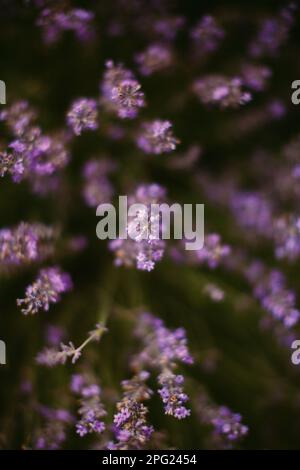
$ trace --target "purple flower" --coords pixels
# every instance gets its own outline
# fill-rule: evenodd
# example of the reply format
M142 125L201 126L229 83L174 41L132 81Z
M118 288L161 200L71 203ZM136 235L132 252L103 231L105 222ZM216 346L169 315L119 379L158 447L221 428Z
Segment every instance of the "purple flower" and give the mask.
M149 46L145 51L140 53L136 55L136 61L139 66L141 74L147 76L151 75L156 72L158 72L167 68L172 64L174 60L173 53L169 45L154 43Z
M208 75L195 81L193 88L200 101L204 104L216 104L223 108L235 108L248 102L251 100L251 93L242 91L242 80L238 77L229 78L221 75Z
M3 111L0 112L0 121L5 121L11 131L16 137L22 135L32 124L36 117L36 111L32 108L30 106L28 102L24 100L13 103L10 107L6 107Z
M102 203L110 202L114 191L113 187L108 178L109 173L115 170L116 166L109 160L105 159L91 159L86 162L83 169L84 186L83 189L83 196L87 205L91 207L96 207Z
M202 423L213 427L212 441L213 447L229 449L233 447L233 443L237 443L241 441L241 439L247 435L248 431L248 427L242 423L242 418L240 414L234 413L226 406L218 406L214 403L212 401L204 391L202 391L198 397L196 404L198 415Z
M50 268L42 269L39 274L35 282L26 288L25 298L21 299L17 299L17 306L23 306L21 310L23 314L36 314L41 310L48 311L51 303L56 303L61 299L61 294L68 291L72 288L72 282L69 274L62 272L59 267L52 267Z
M155 237L153 227L157 232L161 231L161 219L159 214L154 221L151 217L150 204L159 203L165 196L165 189L155 183L149 185L140 185L137 189L135 193L130 199L130 204L137 203L141 203L145 205L150 212L142 213L138 210L136 216L130 217L126 228L129 238L125 239L117 239L110 242L109 247L115 254L115 263L118 267L123 265L129 267L135 265L139 270L150 271L154 269L156 263L162 259L165 247L165 241L159 238L159 233Z
M188 399L187 395L183 391L182 385L184 381L183 375L175 375L173 371L180 362L187 364L193 363L193 359L188 350L185 330L182 327L175 330L170 330L166 328L162 320L149 313L143 313L140 317L137 325L136 334L142 342L144 346L142 350L137 356L133 358L132 364L134 368L152 368L159 369L160 373L157 380L160 386L159 393L164 404L165 413L173 416L178 419L181 419L189 416L190 412L184 405Z
M107 414L101 401L101 388L96 384L92 383L90 379L82 375L77 374L72 376L71 386L71 390L80 397L80 406L78 411L80 418L76 425L76 431L81 437L94 432L98 434L102 433L105 429L105 425L102 419Z
M141 90L141 85L136 80L132 79L124 79L119 82L116 86L112 88L111 93L111 101L115 104L117 111L118 116L122 118L134 118L137 116L139 108L145 107L144 94Z
M285 258L290 261L295 261L300 255L300 218L293 215L289 215L287 216L283 216L275 219L273 229L273 235L275 242L276 247L275 254L276 252L276 257L280 259Z
M23 179L24 173L24 168L23 157L14 151L10 152L0 152L0 177L4 177L6 173L11 175L14 182L18 183Z
M42 260L52 254L54 248L53 243L56 239L57 235L54 229L41 224L30 224L22 222L19 225L11 229L9 228L0 229L0 264L7 265L18 265Z
M221 41L224 38L225 34L224 30L218 24L215 18L209 15L207 15L202 17L195 27L192 29L191 34L192 39L194 40L197 46L197 51L200 51L201 54L214 52L218 48Z
M266 88L267 80L271 77L272 73L271 69L269 67L262 65L258 65L249 63L243 65L242 70L242 76L244 84L251 89L258 92L262 91Z
M96 130L98 127L98 115L97 104L94 99L78 98L72 104L70 109L67 114L67 121L69 125L73 131L75 135L81 135L82 131L89 130Z
M156 121L147 122L143 123L141 130L137 138L137 143L138 147L146 153L153 154L158 154L167 153L172 151L176 149L176 147L179 142L174 136L172 130L172 124L168 121L154 120Z
M222 245L221 238L219 234L211 233L213 234L206 235L205 238L204 245L202 249L196 251L196 255L197 259L200 263L207 264L209 268L213 269L217 267L223 259L229 255L231 251L230 247L227 245Z
M146 417L149 409L142 403L149 399L152 393L145 383L149 376L148 371L141 371L131 379L122 382L123 396L121 401L117 403L117 412L114 417L114 429L117 443L110 442L107 448L120 450L133 449L141 449L150 438L153 432L153 427L147 424Z

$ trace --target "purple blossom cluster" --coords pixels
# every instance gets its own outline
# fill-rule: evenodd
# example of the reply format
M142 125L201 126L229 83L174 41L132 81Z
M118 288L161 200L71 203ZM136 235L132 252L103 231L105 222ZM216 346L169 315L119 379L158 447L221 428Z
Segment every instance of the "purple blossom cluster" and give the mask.
M172 126L171 122L167 121L157 120L152 121L143 123L140 131L137 137L137 144L139 148L143 151L148 154L157 154L168 153L176 149L176 147L179 142L177 138L173 135Z
M140 73L146 76L149 76L155 73L168 68L173 64L174 60L174 55L172 50L169 44L158 43L154 43L149 45L146 50L136 55L136 61L139 66Z
M231 251L230 246L222 244L220 235L215 233L205 235L204 245L202 249L196 251L196 260L202 264L206 264L211 269L215 269L223 260L225 258L229 256Z
M135 78L133 73L129 69L124 68L122 64L115 64L111 60L106 62L106 68L101 86L102 98L102 103L107 109L112 111L121 118L134 118L138 115L139 109L144 107L145 105L144 93L142 92L140 83Z
M73 374L71 382L71 391L80 397L80 406L78 412L80 416L80 420L76 424L76 431L81 438L87 434L94 433L101 434L106 429L103 420L107 413L101 401L101 389L97 384L93 383L81 374Z
M215 104L222 108L236 108L251 101L251 96L250 92L243 91L243 80L239 77L227 77L220 75L208 75L196 80L193 85L193 90L201 102L206 105L209 104Z
M284 258L290 261L294 261L299 258L300 252L300 218L292 214L287 215L279 217L274 220L273 233L275 244L275 251L276 257L280 259Z
M201 55L214 52L219 46L225 35L224 29L219 25L217 19L210 15L204 15L192 30L190 34L192 39L194 40L195 44Z
M50 304L59 302L61 298L61 294L72 289L72 282L68 273L62 272L58 266L49 268L45 268L40 271L36 280L26 288L24 299L17 299L17 305L21 306L21 310L24 315L35 314L41 310L48 311L50 306Z
M53 253L54 243L58 235L55 229L52 228L39 223L32 224L21 222L19 225L13 228L4 228L0 230L0 266L11 266L18 265L40 261L48 257Z
M158 215L158 220L152 220L151 217L150 205L162 202L166 195L165 189L159 185L156 184L140 185L136 190L134 194L130 199L130 204L139 203L143 204L149 209L147 215L138 210L135 216L130 216L127 226L127 232L131 236L126 239L118 239L110 241L110 250L115 253L115 264L118 266L125 266L130 267L134 265L140 270L152 271L156 263L162 259L165 248L165 241L160 238L160 234L153 234L152 224L160 229L161 225L160 215Z
M117 442L109 442L108 449L115 450L142 449L149 440L154 430L152 426L147 424L146 418L148 413L148 409L143 402L147 401L151 397L152 391L147 387L146 382L149 377L149 373L145 371L141 371L130 379L122 382L123 393L122 400L117 403L117 412L114 416L114 431Z
M196 407L197 409L198 415L202 423L213 427L212 442L213 447L220 448L232 448L233 444L238 442L248 434L248 427L242 423L242 418L240 414L232 412L227 406L218 406L212 402L212 401L204 391L201 391L197 399Z
M36 24L42 29L44 40L48 45L56 42L61 38L63 31L73 31L77 38L81 41L86 41L92 39L94 35L94 28L92 24L94 17L93 12L80 8L64 8L64 4L62 1L60 6L58 2L52 7L44 6L41 10Z
M184 377L181 375L175 375L173 371L176 369L179 363L189 364L193 364L193 359L188 350L187 344L186 331L182 328L178 328L174 330L170 330L165 326L163 321L149 313L142 313L137 324L136 334L143 344L143 350L135 357L132 362L134 368L151 368L158 369L160 372L157 379L160 386L159 393L164 405L165 413L178 419L182 419L190 415L190 410L186 408L185 404L188 400L188 396L184 393L183 389Z
M38 450L57 450L61 448L66 439L66 430L69 425L73 422L73 417L67 410L63 409L52 409L43 405L38 405L38 411L41 416L45 422L44 426L37 430L34 437L33 445L33 449Z
M261 262L255 261L246 270L246 276L253 287L255 297L260 301L261 305L267 312L271 314L274 319L283 323L286 328L291 328L300 320L300 312L295 307L295 295L293 291L287 289L285 277L280 271L276 270L268 271Z
M72 104L67 114L67 120L68 124L76 136L77 135L81 135L82 131L89 130L96 130L98 127L98 117L97 104L94 99L78 98Z
M15 103L0 114L0 120L5 121L14 136L14 140L10 142L6 151L0 153L0 176L10 175L14 182L19 182L24 179L28 179L33 186L37 185L40 180L47 182L45 177L49 177L61 171L68 163L70 159L70 155L67 147L68 139L66 133L54 133L52 136L43 134L41 128L35 125L34 120L37 114L30 107L26 101L21 101Z
M83 177L84 181L83 186L83 196L87 205L91 207L96 207L100 204L110 202L113 195L114 190L108 176L116 168L115 164L108 159L98 159L91 159L86 162L83 168Z

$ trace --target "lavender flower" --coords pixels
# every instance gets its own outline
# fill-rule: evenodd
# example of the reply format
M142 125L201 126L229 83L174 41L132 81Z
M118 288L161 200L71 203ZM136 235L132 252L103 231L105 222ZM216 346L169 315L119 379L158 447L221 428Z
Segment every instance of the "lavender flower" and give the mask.
M239 224L251 233L254 231L254 233L266 236L269 235L272 227L273 216L271 203L268 199L259 193L251 192L243 192L239 191L234 193L231 199L230 204L236 220Z
M52 267L50 268L42 269L34 283L27 287L25 298L21 299L17 299L17 305L22 306L21 310L24 315L35 314L41 310L48 311L51 303L55 303L60 302L61 294L68 291L72 288L72 282L69 274L62 272L59 267Z
M290 214L291 215L283 216L278 218L274 221L273 232L273 236L275 241L276 247L275 254L276 252L276 257L280 259L285 258L290 261L294 261L299 258L300 252L300 218Z
M146 50L136 55L136 61L139 66L141 74L148 76L165 69L171 66L174 61L173 53L169 45L155 43L148 46Z
M99 204L109 202L111 199L114 192L113 187L108 178L108 174L115 170L115 165L110 161L106 159L91 159L85 163L83 170L84 185L83 190L83 196L87 205L93 207L97 207Z
M96 130L98 127L98 117L97 104L94 99L78 98L72 104L70 109L67 114L67 121L69 125L73 131L75 135L81 135L82 131L89 130Z
M228 407L215 405L209 398L206 393L202 391L197 400L196 406L199 417L202 423L213 427L213 443L215 448L232 448L234 444L240 442L242 438L246 436L248 432L248 427L242 423L242 418L240 414L232 412Z
M117 111L118 116L122 118L134 118L137 116L139 108L145 107L144 94L141 90L141 85L136 80L132 79L124 79L116 86L112 88L111 94L111 98L112 102L116 105Z
M0 121L4 121L15 136L19 136L23 134L32 124L36 117L36 111L30 107L29 103L25 100L21 100L14 103L10 106L5 108L4 110L0 112Z
M213 269L217 267L223 259L229 255L231 251L230 247L227 245L222 245L221 238L219 234L212 233L206 236L205 237L204 245L202 249L196 251L196 255L198 262L207 264L209 268Z
M131 238L123 239L117 239L110 242L110 250L114 252L116 257L115 262L117 266L123 265L129 267L136 265L137 269L149 271L153 270L156 263L162 259L165 247L165 242L159 238L160 234L154 235L152 230L153 226L157 228L160 233L161 229L161 220L159 215L153 220L150 213L142 214L139 210L135 216L130 217L127 228L126 229ZM150 210L150 204L159 203L165 196L165 189L155 183L148 185L140 185L137 189L135 193L130 199L130 204L137 203L141 203L146 205ZM133 230L137 232L134 236Z
M259 65L248 63L249 64L244 64L242 68L242 72L241 77L242 75L243 82L246 86L255 91L261 92L266 88L267 82L270 78L272 74L272 70L268 67L263 65Z
M189 416L190 412L184 405L188 399L187 395L183 391L182 385L184 381L184 377L173 373L179 362L190 364L194 361L188 351L185 331L182 327L172 331L165 327L163 321L148 313L143 313L140 317L137 326L136 334L142 342L144 347L142 351L133 359L132 364L134 368L142 368L147 367L159 369L160 373L158 377L158 382L161 387L159 393L164 404L165 413L179 419Z
M76 424L76 432L82 437L90 433L102 433L105 429L105 425L102 419L107 414L101 401L101 388L96 384L92 383L83 376L78 374L72 376L71 387L72 391L80 396L80 407L78 411L80 419Z
M22 156L18 155L15 151L9 152L3 151L5 152L0 152L0 177L4 177L8 172L12 177L13 181L17 183L21 181L24 175L24 165Z
M145 371L141 371L131 379L122 381L122 387L124 391L122 399L117 405L117 412L114 417L114 427L117 443L111 442L108 445L108 449L113 450L142 449L153 433L153 427L148 425L146 419L148 411L147 407L142 403L151 397L152 391L145 385L150 373Z
M201 54L214 52L218 48L220 43L224 37L225 33L223 29L218 24L216 20L213 16L207 15L202 17L195 27L192 29L191 34L192 39L194 40L197 46L197 50L199 50Z
M38 410L41 415L46 421L45 426L39 429L35 434L33 448L37 450L55 450L60 449L66 438L66 430L67 426L71 424L73 420L73 416L65 409L51 409L47 407L39 405Z
M242 91L242 80L238 77L228 78L221 75L208 75L195 81L193 88L200 101L204 104L216 104L223 108L235 108L248 102L251 100L251 93Z
M179 142L174 136L172 130L172 124L168 121L154 120L156 121L147 122L143 123L141 130L137 138L137 143L138 147L146 153L153 154L158 154L167 153L173 151L176 147Z
M76 348L72 342L67 345L61 342L60 349L50 348L46 347L45 349L38 353L36 358L36 362L41 365L48 367L52 367L57 365L66 363L67 359L71 358L72 365L81 357L82 350L91 342L94 341L99 341L102 336L107 330L103 324L96 324L95 329L90 332L88 337L80 346Z
M5 228L0 230L0 264L7 265L18 265L45 259L53 252L53 242L56 240L57 234L53 228L40 224L30 224L22 222L19 225L11 229Z
M249 265L245 271L246 277L253 287L254 295L260 302L263 308L276 320L283 323L286 328L290 328L298 322L300 318L300 312L295 307L295 294L286 288L286 282L282 273L276 270L268 271L261 262L254 262Z
M91 24L94 17L94 14L90 11L78 8L70 9L56 6L52 8L45 7L41 11L37 21L37 25L42 28L43 32L44 40L47 44L52 44L59 40L64 31L73 31L79 40L86 41L91 39L94 35L92 24Z
M269 56L277 55L282 45L286 42L291 28L294 22L294 15L295 5L291 4L280 10L279 15L263 20L256 36L250 44L249 49L250 54L254 57Z

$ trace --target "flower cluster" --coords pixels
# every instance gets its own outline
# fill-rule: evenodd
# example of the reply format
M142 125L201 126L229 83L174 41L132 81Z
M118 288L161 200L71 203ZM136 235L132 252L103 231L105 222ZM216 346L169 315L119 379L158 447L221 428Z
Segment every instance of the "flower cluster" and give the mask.
M159 393L162 399L164 405L165 413L179 419L189 416L190 412L185 406L188 397L183 391L183 385L184 379L182 375L175 375L174 372L180 362L186 364L192 364L193 360L188 350L185 330L182 328L171 330L167 328L162 320L149 313L143 313L140 317L137 325L136 334L143 344L143 350L133 359L132 364L134 368L154 368L160 371L157 379L160 386Z
M146 417L149 409L142 403L150 398L152 391L147 387L146 382L150 374L145 371L141 371L130 379L122 381L123 395L122 400L116 404L118 412L114 415L114 430L117 442L110 442L107 447L111 450L141 449L150 438L153 432L153 427L147 424Z
M103 105L109 110L111 110L121 118L134 118L137 116L139 109L145 106L144 94L141 90L141 85L135 78L133 74L130 70L124 68L122 64L117 64L115 65L113 61L106 61L106 70L101 84L102 98Z
M194 91L203 104L215 104L223 108L235 108L248 102L251 100L251 93L243 91L242 87L243 83L241 78L237 77L230 78L220 75L208 75L196 80L193 86Z
M38 412L43 418L46 422L44 426L39 429L35 434L33 445L34 450L55 450L60 449L66 438L66 429L73 421L73 417L67 410L63 409L52 409L45 406L38 405Z
M290 328L298 322L300 318L300 312L295 307L295 295L293 291L287 289L284 276L280 271L276 270L268 271L261 262L253 262L246 270L245 275L253 287L255 296L260 302L263 308L274 317L274 319L283 323L285 327Z
M160 71L166 69L172 65L174 61L174 58L172 50L169 45L160 43L155 43L148 46L146 50L136 55L136 61L139 66L140 71L142 75L148 76Z
M233 443L239 442L242 438L246 436L248 432L248 427L242 423L242 418L240 414L234 413L226 406L216 406L203 390L202 390L197 399L196 407L197 409L198 415L202 423L213 427L213 431L212 442L215 448L232 448Z
M273 229L273 235L276 247L275 250L276 255L278 259L285 258L290 261L294 261L299 258L300 252L300 218L293 215L294 214L289 214L289 215L280 217L275 219Z
M40 261L48 257L53 253L54 243L58 235L56 229L38 223L32 224L21 222L19 225L13 228L4 228L0 230L0 265L7 266L19 265L27 263Z
M201 18L201 19L192 30L190 34L192 38L195 42L197 46L197 50L202 54L214 52L218 48L220 43L224 37L225 33L224 28L220 27L216 19L213 16L207 15Z
M221 262L225 258L230 254L231 250L229 246L221 244L221 238L219 234L213 233L205 236L204 245L202 249L196 251L196 257L198 262L205 264L207 264L209 268L213 269L217 267Z
M37 278L33 284L28 286L25 293L25 298L21 299L17 299L17 305L21 306L21 310L24 315L35 314L41 310L48 311L51 303L55 303L59 302L62 293L69 291L72 287L72 282L68 273L62 272L59 267L55 266L56 267L47 268L40 270Z
M155 120L154 121L148 122L143 123L140 131L137 137L137 144L139 148L148 154L157 154L168 153L176 149L176 147L179 142L177 138L173 136L172 125L169 121Z
M85 201L88 206L93 207L97 207L99 204L108 202L111 200L114 190L112 185L108 178L108 174L115 170L115 166L110 160L102 158L104 159L94 159L88 160L85 164L83 168L83 177L84 181L83 190L83 196Z
M105 430L105 425L102 418L107 414L101 401L101 389L97 384L93 383L81 374L73 374L71 382L71 391L80 397L80 407L78 411L80 419L76 424L76 431L79 435L81 437L94 432L100 434Z
M85 41L91 39L94 35L92 23L94 15L91 11L79 8L67 8L59 7L58 4L53 7L45 7L41 10L37 21L37 25L42 28L44 39L46 43L51 44L57 42L65 31L73 31L79 40Z
M117 239L110 242L110 248L115 254L115 264L118 266L124 265L129 267L136 265L137 269L149 271L153 270L156 263L162 259L164 253L165 245L164 240L160 239L161 225L160 215L155 216L151 215L150 204L159 203L165 198L165 189L157 184L151 184L149 185L140 185L130 199L130 204L139 203L143 204L148 208L147 213L142 213L139 209L136 214L130 217L127 226L127 232L130 237L126 239Z
M72 104L70 109L67 114L67 120L68 124L76 136L77 135L81 135L82 131L89 130L96 130L98 127L98 117L97 104L94 99L82 98L77 98Z

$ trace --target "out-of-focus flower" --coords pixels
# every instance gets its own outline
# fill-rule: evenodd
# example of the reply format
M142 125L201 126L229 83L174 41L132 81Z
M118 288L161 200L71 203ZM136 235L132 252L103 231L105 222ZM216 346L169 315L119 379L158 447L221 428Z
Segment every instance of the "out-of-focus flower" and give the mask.
M63 409L52 409L45 406L38 405L38 410L39 414L46 420L46 424L35 432L33 447L36 450L55 450L60 449L66 438L66 428L73 422L73 417L67 410Z
M82 437L90 433L102 433L105 429L105 425L102 418L107 414L101 401L101 390L99 386L86 379L87 378L82 375L77 374L72 376L71 386L71 390L80 397L80 406L78 411L80 418L76 425L76 432Z
M285 277L280 271L276 270L268 271L261 262L257 261L258 262L253 262L246 268L245 273L246 277L253 287L255 297L260 301L261 305L267 312L271 314L274 319L281 322L286 328L290 328L296 324L300 318L300 312L295 307L295 295L293 291L287 289Z
M224 300L225 295L224 291L217 286L217 285L210 283L209 283L204 286L203 291L205 294L209 296L212 301L217 302Z
M207 15L202 17L195 27L192 29L190 34L195 43L197 47L197 50L201 55L215 51L219 46L221 42L225 35L225 31L218 23L216 19L213 16Z
M148 122L143 123L140 131L137 137L137 143L138 147L146 153L151 154L158 154L167 153L172 151L176 149L176 147L179 142L177 138L173 136L172 125L169 121L155 120L154 121Z
M299 258L300 252L300 218L292 214L276 218L274 222L273 229L273 235L276 247L275 249L276 257L280 259L285 258L290 261L294 261Z
M174 61L174 56L172 50L169 45L155 43L148 46L146 50L136 55L136 62L138 63L140 71L143 75L148 76L165 69L169 67Z
M56 267L46 268L41 270L37 278L33 284L28 286L25 293L25 298L21 299L17 299L17 305L22 307L21 310L24 315L35 314L41 310L48 311L51 303L55 303L60 302L61 294L68 291L72 288L72 282L68 273L62 272L59 267L55 266Z
M22 222L19 225L13 228L5 228L0 230L0 264L7 265L18 265L36 261L40 261L46 258L53 253L54 243L57 237L57 233L54 228L46 226L42 224L30 224Z
M242 87L243 83L241 78L237 77L230 78L220 75L208 75L196 80L193 85L193 90L203 104L216 104L223 108L235 108L248 102L251 100L251 93L243 91Z
M290 5L281 9L278 15L264 19L261 24L256 36L250 44L249 49L250 54L254 57L271 56L277 55L281 46L285 43L288 38L290 30L294 23L295 19L295 4L291 3Z
M98 127L98 115L97 104L94 99L82 98L77 98L72 104L70 109L67 114L67 120L68 124L76 135L81 135L82 131L89 130L96 130Z
M212 233L205 236L204 245L202 249L196 251L196 257L198 261L202 264L207 264L209 268L213 269L217 267L225 257L229 256L231 250L229 246L221 244L221 238L219 234Z
M272 75L272 70L268 67L263 65L259 65L251 63L247 63L242 66L241 73L242 78L245 85L251 89L259 92L263 91L266 87L268 81Z
M114 170L115 166L110 160L106 159L91 159L85 163L83 170L84 185L83 190L83 194L85 201L88 206L95 207L102 203L105 203L110 201L114 192L113 187L108 178L108 174Z
M141 203L147 207L147 214L137 211L136 215L130 217L126 228L128 239L117 239L110 242L109 249L115 253L115 264L118 266L124 265L128 267L136 265L137 269L149 271L153 270L156 263L162 259L165 247L165 241L160 239L161 225L161 218L159 214L154 220L151 215L150 204L159 203L163 201L165 197L165 189L159 185L155 184L148 185L140 185L137 189L135 193L130 199L130 204Z
M196 402L196 408L201 422L212 427L213 428L212 443L215 448L231 448L248 434L248 427L242 423L242 416L237 413L233 413L227 406L218 406L212 402L208 396L204 391L201 391Z
M164 404L165 413L173 416L178 419L181 419L189 416L190 412L185 406L188 397L183 391L182 385L184 381L183 376L174 374L174 371L180 362L187 364L193 363L193 359L188 350L185 330L182 327L172 331L167 328L161 319L155 317L149 313L143 313L140 317L137 325L136 334L143 343L143 348L141 352L135 356L132 362L133 368L154 368L160 370L158 378L158 382L160 386L159 393Z
M92 22L94 18L94 13L88 10L79 8L69 9L63 7L59 7L58 4L53 7L45 7L41 10L37 21L37 25L42 28L44 40L46 43L51 44L59 40L64 31L73 31L79 40L86 41L91 39L94 35L94 29L92 25Z

